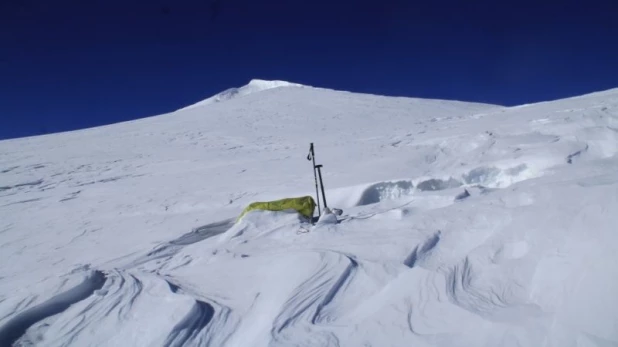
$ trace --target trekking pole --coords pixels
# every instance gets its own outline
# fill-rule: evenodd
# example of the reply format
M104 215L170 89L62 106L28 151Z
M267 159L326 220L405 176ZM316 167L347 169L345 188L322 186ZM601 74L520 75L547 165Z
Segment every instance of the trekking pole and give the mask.
M325 194L322 177L321 172L322 165L318 165L314 167L318 170L318 173L319 177L323 200L325 208L326 210L327 206Z
M316 196L318 208L318 218L321 214L320 201L319 197L318 184L316 173L315 156L313 143L310 143L310 148L308 156L307 155L307 160L312 160L313 162L313 168L315 184L316 192Z

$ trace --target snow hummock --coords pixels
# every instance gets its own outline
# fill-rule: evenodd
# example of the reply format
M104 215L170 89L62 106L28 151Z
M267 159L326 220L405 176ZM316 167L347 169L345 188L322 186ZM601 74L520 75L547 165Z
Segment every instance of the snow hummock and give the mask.
M307 87L307 86L300 84L277 80L270 80L272 81L257 79L252 79L248 84L241 87L228 89L211 97L186 107L179 110L185 110L218 102L229 100L266 90L283 87Z
M313 88L261 88L229 102L213 102L201 106L202 113L189 110L109 126L38 137L0 141L0 345L41 346L610 346L618 344L618 230L618 90L514 108L452 101L386 97ZM314 224L290 211L251 211L237 221L237 216L251 202L316 194L314 172L307 158L310 142L315 144L316 161L321 167L328 205L321 201L322 219Z

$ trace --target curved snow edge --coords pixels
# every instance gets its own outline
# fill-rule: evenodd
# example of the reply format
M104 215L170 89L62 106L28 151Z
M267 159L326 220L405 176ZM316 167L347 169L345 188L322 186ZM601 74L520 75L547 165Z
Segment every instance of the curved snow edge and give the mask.
M64 292L57 295L42 303L24 311L13 318L0 329L0 346L10 346L17 340L34 324L44 319L62 312L74 304L87 298L97 290L102 288L106 280L105 274L100 271L94 271L86 277L82 283Z

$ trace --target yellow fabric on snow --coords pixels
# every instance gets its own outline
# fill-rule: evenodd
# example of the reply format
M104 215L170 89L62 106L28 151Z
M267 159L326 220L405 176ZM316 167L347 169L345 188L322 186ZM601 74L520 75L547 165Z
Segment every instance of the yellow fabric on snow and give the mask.
M310 219L312 219L316 205L314 199L310 196L303 196L305 197L288 198L274 201L262 202L256 202L252 203L245 208L238 218L239 221L247 212L255 210L281 211L288 210L293 210Z

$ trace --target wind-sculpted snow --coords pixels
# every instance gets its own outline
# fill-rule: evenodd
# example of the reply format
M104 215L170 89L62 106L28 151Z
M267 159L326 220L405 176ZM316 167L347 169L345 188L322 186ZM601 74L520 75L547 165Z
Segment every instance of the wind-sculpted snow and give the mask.
M195 228L191 232L184 234L177 238L156 246L155 248L143 256L125 266L130 268L163 259L164 260L169 260L184 247L224 233L234 225L234 218L212 223Z
M221 344L227 337L220 328L219 325L228 324L230 309L215 302L206 302L195 298L195 302L189 312L175 325L163 344L172 347L201 345L199 346L216 346ZM187 295L182 288L168 281L168 284L173 293L178 293Z
M426 256L438 243L440 239L440 231L438 231L428 239L421 245L417 246L411 254L405 259L404 264L411 268L418 265Z
M212 319L214 314L214 308L207 303L200 301L196 301L190 312L174 327L165 344L167 346L182 346L188 343L186 341L197 342L196 337Z
M554 102L512 107L367 95L257 81L190 108L167 115L74 132L0 142L0 345L35 346L601 346L618 344L618 283L614 268L618 261L618 176L618 89ZM250 202L316 194L314 174L306 157L310 141L316 145L316 162L321 164L328 207L343 209L343 215L326 215L314 224L289 211L253 211L237 221L237 216Z
M232 219L222 221L213 223L196 228L192 232L185 234L178 238L169 242L171 245L182 246L189 245L203 240L223 233L233 226L235 221L236 220Z
M62 312L55 311L39 315L40 310L34 308L38 323L18 341L25 345L32 344L50 346L61 346L69 344L90 345L93 338L103 345L163 345L168 346L219 345L224 334L219 330L216 336L208 329L213 320L226 322L229 309L201 299L196 299L182 291L173 290L166 280L155 275L129 271L112 271L107 274L106 283L99 289L87 292L92 296L87 300L76 304L77 299L72 299L71 306ZM140 334L144 326L151 326L154 330L146 334ZM7 327L8 331L19 331L12 328L11 321ZM43 319L57 313L61 313L50 320ZM49 301L59 300L55 298Z
M486 319L498 321L506 320L517 321L524 317L534 318L541 315L542 311L538 306L525 301L525 296L519 297L516 295L521 285L514 282L515 286L504 283L484 283L479 280L482 279L481 267L475 267L472 260L467 257L459 263L453 266L446 274L447 286L447 293L450 300L457 305Z
M81 284L67 291L55 296L44 302L36 306L22 312L17 315L0 328L0 346L8 346L12 344L32 325L46 318L60 313L73 304L85 299L98 289L102 287L105 281L105 276L102 272L96 271L88 276Z
M320 263L319 268L291 293L282 310L273 322L272 339L278 345L300 344L305 345L338 345L336 335L313 328L310 326L337 319L329 315L329 305L337 295L343 295L344 287L351 280L358 265L353 259L340 254L320 253ZM301 331L307 331L303 336L296 336Z

